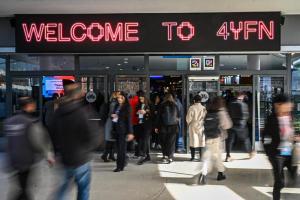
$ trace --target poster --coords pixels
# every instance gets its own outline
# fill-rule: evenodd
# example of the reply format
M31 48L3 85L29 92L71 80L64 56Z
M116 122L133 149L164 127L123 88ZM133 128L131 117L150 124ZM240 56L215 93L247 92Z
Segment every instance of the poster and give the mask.
M213 57L205 57L204 60L204 70L215 70L215 58Z
M197 71L201 70L201 58L190 58L190 70L193 71Z

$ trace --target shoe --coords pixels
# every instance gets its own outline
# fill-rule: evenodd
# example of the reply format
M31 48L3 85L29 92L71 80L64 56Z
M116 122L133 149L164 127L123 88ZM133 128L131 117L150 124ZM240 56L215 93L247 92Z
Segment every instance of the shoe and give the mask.
M217 180L219 181L227 179L226 178L226 176L222 173L224 172L218 172Z
M120 172L124 170L124 169L117 168L112 171L114 172Z
M233 159L229 156L227 156L225 160L225 162L231 162L232 160Z
M206 183L206 176L202 174L201 173L198 179L198 183L197 181L198 185L205 185Z
M116 161L116 158L113 156L109 156L109 158L108 159L112 161Z
M195 161L195 158L191 158L190 161Z
M169 164L169 160L168 160L165 158L162 159L162 164Z
M161 150L162 149L161 145L158 144L156 147L157 150Z
M249 153L249 158L247 159L251 159L255 157L256 153L255 151L251 151L253 152Z
M152 143L151 148L154 149L155 149L156 145L155 143Z
M173 159L168 159L168 164L172 163L173 161Z
M137 163L137 165L143 165L145 160L145 158L141 157Z
M110 161L106 158L108 157L103 154L101 157L101 158L104 162L108 162Z

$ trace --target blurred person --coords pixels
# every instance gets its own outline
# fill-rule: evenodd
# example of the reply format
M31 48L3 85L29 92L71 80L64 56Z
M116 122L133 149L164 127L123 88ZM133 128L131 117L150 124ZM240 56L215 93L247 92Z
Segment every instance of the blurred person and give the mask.
M200 95L196 95L193 99L194 103L188 110L187 117L186 115L186 120L188 125L189 135L190 146L191 156L191 161L195 160L195 155L196 149L199 149L200 160L201 160L202 150L205 146L204 124L204 119L206 115L206 109L201 103L201 97Z
M252 149L247 124L249 118L249 114L248 105L244 102L245 94L241 92L238 92L236 100L229 104L229 113L231 118L233 122L233 126L228 132L228 137L226 140L226 157L225 162L228 162L232 160L231 156L230 154L234 143L236 138L241 142L243 142L244 147L246 151L249 155L249 159L251 159L254 155L255 157L255 153Z
M93 115L94 115L85 103L84 96L81 87L81 85L72 81L64 81L65 96L62 99L59 107L55 113L54 119L50 130L55 135L59 156L61 157L61 161L63 165L63 170L64 174L62 183L58 190L56 197L57 200L62 200L66 199L66 194L69 184L74 180L77 186L77 200L89 200L89 195L91 176L90 160L92 159L92 151L98 147L99 143L100 130L98 124L88 119Z
M33 198L29 192L29 180L31 176L34 164L38 162L41 156L45 157L50 165L53 165L55 162L51 144L50 139L46 130L42 125L38 118L34 117L33 113L37 112L36 111L36 104L31 97L21 97L19 100L21 108L21 112L9 118L4 121L4 131L7 138L7 149L9 165L12 170L16 171L16 175L20 190L12 199L21 200L29 200Z
M202 168L201 173L198 180L198 184L206 184L206 177L211 167L215 167L218 171L217 180L220 181L226 179L226 177L224 174L225 168L222 162L222 138L226 135L226 131L232 127L232 122L226 109L224 100L220 97L215 97L209 104L207 112L204 123L204 132L206 140L206 146L205 151L203 155L203 164Z
M179 112L179 122L178 133L176 137L176 152L183 152L185 151L183 137L183 120L185 116L184 115L184 109L182 104L176 92L172 94L174 95L173 96L175 101Z
M299 137L295 137L293 124L292 117L291 113L293 109L293 105L287 95L281 94L273 97L273 113L267 118L264 130L262 136L262 141L264 145L265 151L273 168L274 183L273 192L273 200L280 200L280 193L281 189L285 186L284 167L287 167L290 177L294 181L296 177L297 167L292 166L292 153L294 141L299 141Z
M119 172L123 171L126 165L127 141L131 141L134 138L132 125L131 120L131 109L126 95L124 92L120 92L117 97L118 104L116 106L112 115L111 115L113 126L113 132L114 130L116 136L117 156L117 166L115 170L114 168L114 172Z
M140 158L137 164L140 165L144 164L146 162L151 160L150 155L150 139L152 127L152 117L151 106L150 101L144 96L146 95L143 95L139 96L139 102L136 109L139 121L138 120L137 130L139 134L139 142L138 140Z
M173 162L173 161L175 150L176 137L178 133L179 120L180 114L179 115L179 110L174 99L172 95L172 94L167 94L166 93L165 98L160 107L156 124L156 129L155 131L160 134L161 140L162 151L163 155L162 162L164 164L169 164Z
M115 108L118 103L117 98L120 92L118 91L114 91L111 96L110 100L109 107L108 117L105 124L105 147L104 152L101 157L104 162L109 162L110 160L115 161L116 161L116 159L114 155L115 151L115 145L116 137L114 133L113 134L112 120L111 116L113 113Z
M152 119L153 125L157 120L159 108L161 101L161 99L159 95L160 94L156 94L154 98L154 103L152 107ZM152 134L151 142L152 144L152 148L155 149L161 149L160 143L160 139L158 134L155 131L155 127L153 127Z
M137 158L139 158L139 143L138 145L139 138L139 134L137 130L136 130L138 123L138 118L136 114L136 108L139 102L139 96L144 94L145 93L141 90L140 90L136 92L136 95L131 98L130 98L129 102L131 109L131 121L133 128L133 132L135 140L129 143L132 143L128 145L133 146L134 150L134 156Z

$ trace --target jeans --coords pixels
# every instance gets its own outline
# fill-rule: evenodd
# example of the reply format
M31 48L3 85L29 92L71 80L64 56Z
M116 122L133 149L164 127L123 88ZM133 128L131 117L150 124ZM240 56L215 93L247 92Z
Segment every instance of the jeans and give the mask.
M20 191L13 199L18 200L28 200L33 199L30 196L28 189L28 180L31 172L30 169L26 170L17 172L17 179L21 190Z
M77 195L77 200L87 200L89 199L89 195L91 176L91 168L89 162L85 164L80 166L76 168L65 168L64 171L64 178L63 183L60 188L57 195L57 200L65 200L66 198L66 192L71 181L74 177L75 182L77 185L78 190Z

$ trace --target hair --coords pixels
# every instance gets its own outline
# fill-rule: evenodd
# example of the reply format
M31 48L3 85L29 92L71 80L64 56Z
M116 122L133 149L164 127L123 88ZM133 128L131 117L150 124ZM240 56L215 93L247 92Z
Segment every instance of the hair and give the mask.
M144 97L144 101L145 105L150 105L151 103L151 102L145 95L142 95L138 97ZM139 98L139 103L141 103L140 100Z
M57 93L53 93L52 98L54 100L58 99L59 98L59 94Z
M111 95L110 100L111 101L117 97L117 95L121 92L119 91L113 91Z
M32 97L26 96L22 96L24 97L20 97L19 100L18 98L19 104L21 108L22 109L28 105L31 104L35 103L34 99Z
M279 94L274 97L273 98L273 104L282 103L289 103L291 101L288 95L284 94Z
M120 94L119 95L123 96L125 100L124 104L122 105L125 106L130 106L128 98L126 93L122 91L118 93Z
M195 97L194 95L193 101L196 103L201 103L202 98L201 97L200 95L196 95Z
M175 103L176 103L174 98L172 94L171 93L167 93L164 98L163 104L164 103L168 102Z
M216 112L220 110L221 108L225 107L225 103L223 98L221 97L217 97L213 98L210 102L208 107L208 111L212 112Z
M118 93L120 94L119 95L123 96L125 100L126 101L122 104L121 108L124 112L125 111L127 117L130 117L131 113L131 106L130 106L128 98L126 93L122 91Z

